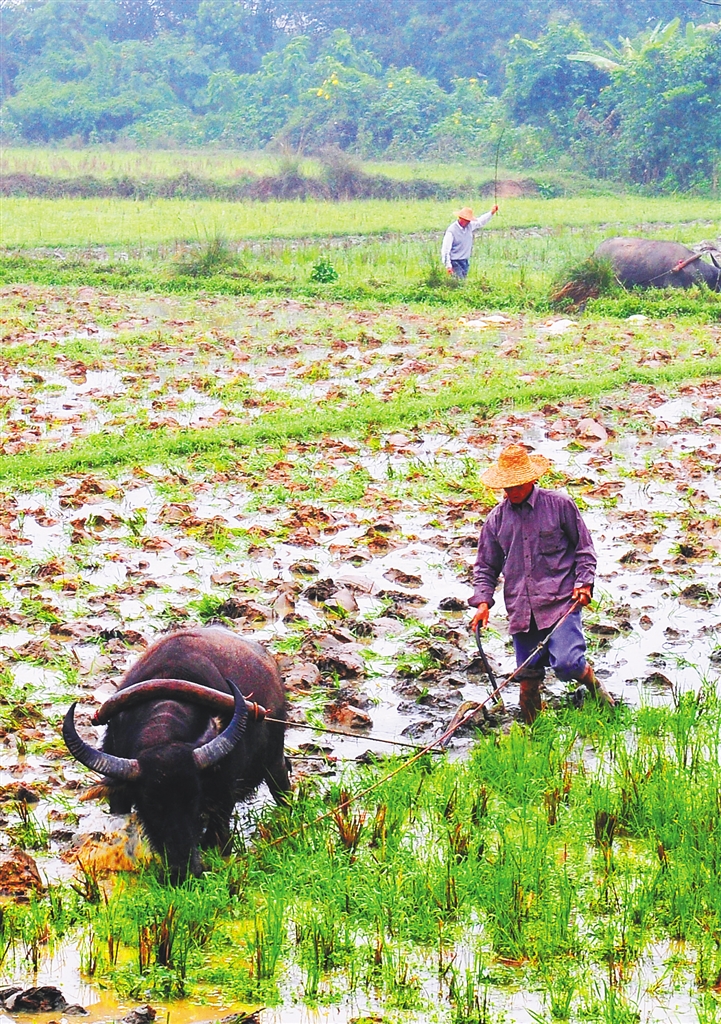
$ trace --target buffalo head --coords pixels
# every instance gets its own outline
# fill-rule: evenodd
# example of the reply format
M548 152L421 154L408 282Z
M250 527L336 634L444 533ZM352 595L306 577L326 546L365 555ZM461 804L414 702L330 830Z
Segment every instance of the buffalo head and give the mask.
M198 848L207 815L204 777L234 753L244 733L247 716L246 702L234 682L228 679L234 702L232 719L225 729L219 733L210 711L202 711L178 700L153 700L127 713L134 716L133 726L138 739L136 757L121 757L93 747L78 736L74 720L75 702L69 709L63 722L63 735L67 748L77 761L125 789L136 808L145 833L153 848L163 856L175 880L189 872L198 875L201 870ZM206 726L194 740L199 722Z

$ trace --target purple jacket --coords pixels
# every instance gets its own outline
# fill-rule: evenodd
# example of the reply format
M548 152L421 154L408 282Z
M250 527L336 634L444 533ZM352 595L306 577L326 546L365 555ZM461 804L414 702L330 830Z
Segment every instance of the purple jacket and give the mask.
M490 512L481 530L473 576L474 592L468 603L473 606L486 603L491 607L494 603L493 596L499 575L504 574L504 595L511 633L527 632L532 614L539 629L551 627L570 606L573 588L593 584L596 566L596 558L591 536L574 502L564 494L534 486L530 496L519 506L515 506L506 498Z

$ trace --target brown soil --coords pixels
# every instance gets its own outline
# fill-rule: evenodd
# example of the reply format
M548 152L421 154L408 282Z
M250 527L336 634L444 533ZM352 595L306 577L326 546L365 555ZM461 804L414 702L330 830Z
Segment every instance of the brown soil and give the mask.
M483 185L480 191L482 196L496 196L499 198L510 198L533 197L541 195L540 187L536 181L532 179L507 179L496 182L488 182Z

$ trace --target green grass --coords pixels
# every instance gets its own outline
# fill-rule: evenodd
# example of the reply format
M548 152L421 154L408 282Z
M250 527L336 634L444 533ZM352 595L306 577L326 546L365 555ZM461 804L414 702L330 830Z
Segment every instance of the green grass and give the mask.
M600 238L569 235L562 241L530 244L520 257L512 258L520 242L499 235L485 237L477 247L475 262L467 283L461 286L437 272L437 246L432 243L374 243L348 251L326 250L314 245L266 244L258 251L242 250L219 262L210 253L215 241L175 255L135 260L55 259L18 256L0 257L0 285L32 284L95 288L101 291L148 292L182 295L272 296L349 303L369 309L402 303L445 310L450 317L478 310L533 311L543 314L558 313L561 307L551 302L551 282L558 279L559 265L567 265L572 253L580 260ZM721 320L721 299L706 289L628 292L616 287L611 293L586 303L586 316L625 318L640 312L652 318L685 317L704 322ZM314 267L330 265L338 276L331 282L314 281ZM202 275L211 267L211 277Z
M46 176L65 177L91 175L97 178L127 177L172 177L185 173L222 181L230 181L245 174L275 174L281 161L280 156L266 153L240 152L205 148L197 150L125 150L100 147L86 147L81 149L34 147L4 147L0 163L0 172L4 174L34 174ZM301 160L300 170L306 174L318 169L314 160Z
M156 463L166 463L214 452L231 453L233 461L264 443L279 444L291 440L308 441L325 437L363 436L370 431L390 430L398 427L423 425L451 409L455 415L473 411L487 418L506 405L526 408L576 396L597 397L635 383L663 385L721 376L721 358L680 360L658 368L627 364L615 370L589 377L584 374L569 376L558 375L529 384L511 378L501 369L497 381L467 379L429 395L401 394L390 401L364 395L340 409L333 403L303 412L299 407L288 412L268 413L247 426L174 430L163 428L150 430L129 426L120 435L108 432L88 435L60 451L39 447L15 455L0 455L0 484L12 488L74 472Z
M0 243L7 247L117 245L140 246L181 241L204 241L220 234L232 241L247 239L329 237L394 233L443 232L453 216L454 204L435 201L402 201L369 200L338 203L307 201L228 203L208 201L156 200L151 201L17 198L5 197L2 204ZM616 196L600 198L538 199L505 199L501 214L487 230L487 234L509 229L542 228L563 232L572 228L604 225L605 234L622 232L632 225L655 224L661 237L676 237L682 224L700 223L697 232L711 228L718 220L717 203L710 200ZM488 206L488 200L477 200L479 210Z
M86 974L128 998L236 999L247 1005L273 1005L287 998L308 1004L340 1004L348 997L378 999L391 1019L502 1024L504 1002L518 985L535 994L546 1013L540 1020L633 1022L640 972L661 1006L669 996L682 995L706 1017L721 968L721 894L718 871L721 855L720 767L721 704L707 684L698 695L688 693L672 708L618 709L612 716L597 707L543 714L530 731L514 725L509 733L480 736L466 760L422 759L389 781L382 781L401 761L347 767L339 782L303 779L289 810L267 810L257 822L252 841L236 836L236 856L225 862L212 857L212 871L177 888L162 885L155 870L117 880L103 898L91 871L74 890L61 886L3 915L2 928L5 953L38 958L37 935L80 942ZM360 801L344 806L346 795L375 787Z

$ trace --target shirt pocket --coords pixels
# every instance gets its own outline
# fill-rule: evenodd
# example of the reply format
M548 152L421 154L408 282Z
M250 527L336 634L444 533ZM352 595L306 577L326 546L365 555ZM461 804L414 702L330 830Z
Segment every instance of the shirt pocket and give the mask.
M560 530L539 531L538 549L539 553L537 579L542 581L549 595L556 593L563 584L564 570L564 562L566 558L567 546L566 538Z
M558 530L552 530L548 531L539 531L539 553L545 557L552 558L560 556L565 551L566 545L564 535Z

